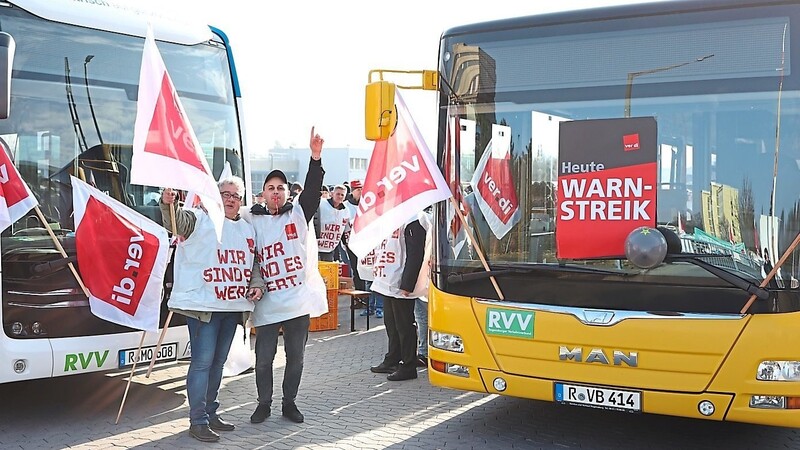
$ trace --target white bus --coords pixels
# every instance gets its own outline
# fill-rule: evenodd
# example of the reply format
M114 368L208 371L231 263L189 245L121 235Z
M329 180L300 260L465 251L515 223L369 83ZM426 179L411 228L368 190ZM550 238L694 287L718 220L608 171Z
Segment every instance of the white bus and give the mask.
M219 176L227 160L234 174L250 181L239 114L241 98L234 64L226 34L208 25L173 20L134 6L106 0L12 0L0 3L0 66L0 77L11 77L0 84L0 111L8 114L0 123L0 136L10 151L17 168L38 199L42 211L71 259L64 260L34 212L1 233L2 256L0 318L0 383L122 368L130 365L142 333L104 321L91 314L87 300L65 262L75 258L75 236L69 175L76 175L160 224L158 189L131 184L129 178L140 65L147 24L152 24L158 47L215 177ZM185 323L174 317L157 360L175 360L191 354ZM159 335L150 332L144 342L146 357L150 355ZM166 316L163 301L161 325ZM80 272L84 280L93 274Z

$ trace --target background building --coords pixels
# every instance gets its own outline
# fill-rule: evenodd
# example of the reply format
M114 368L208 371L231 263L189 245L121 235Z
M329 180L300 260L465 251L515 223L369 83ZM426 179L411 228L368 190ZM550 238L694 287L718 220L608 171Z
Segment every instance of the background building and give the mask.
M267 155L251 155L251 180L250 193L256 194L261 192L266 175L273 169L281 169L286 175L289 183L297 182L304 183L310 157L310 149L282 148L272 148ZM323 167L325 171L324 184L333 185L357 179L364 181L372 150L344 148L323 148Z

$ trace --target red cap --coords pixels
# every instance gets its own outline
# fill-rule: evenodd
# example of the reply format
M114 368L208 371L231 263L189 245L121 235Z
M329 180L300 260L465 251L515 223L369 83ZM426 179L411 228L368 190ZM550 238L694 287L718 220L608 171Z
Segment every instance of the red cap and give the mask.
M362 182L359 180L354 180L350 182L350 186L351 190L354 189L359 189L363 188Z

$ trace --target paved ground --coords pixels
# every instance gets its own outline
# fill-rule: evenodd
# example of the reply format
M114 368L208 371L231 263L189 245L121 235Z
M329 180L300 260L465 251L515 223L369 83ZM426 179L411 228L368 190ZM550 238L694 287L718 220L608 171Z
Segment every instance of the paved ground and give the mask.
M203 444L187 436L188 412L184 386L188 362L158 368L148 380L142 375L135 376L120 425L114 424L127 374L100 374L0 385L0 448L79 448L83 449L138 448L180 449L201 447L246 449L275 448L395 449L626 448L637 449L718 448L800 449L800 430L608 412L441 389L431 386L423 369L418 380L390 383L381 375L369 373L368 367L381 361L387 339L380 319L370 331L364 331L364 318L357 318L361 331L349 333L349 314L344 296L340 299L339 330L311 333L306 358L306 368L297 405L306 417L306 424L293 424L276 414L257 426L248 422L256 403L253 371L225 379L221 399L224 417L238 425L234 432L225 433L218 444ZM283 360L280 351L276 364L276 394L282 379Z

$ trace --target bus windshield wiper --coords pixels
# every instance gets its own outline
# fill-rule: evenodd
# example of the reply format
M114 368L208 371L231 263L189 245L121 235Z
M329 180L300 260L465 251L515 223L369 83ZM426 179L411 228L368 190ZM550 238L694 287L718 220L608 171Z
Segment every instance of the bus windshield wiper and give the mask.
M714 255L696 254L670 254L665 258L665 262L686 262L701 267L718 278L753 295L762 300L768 300L770 297L770 292L754 283L738 276L724 269L718 267L701 259L704 256L712 256Z
M562 273L566 272L575 273L583 273L622 276L623 277L633 275L629 273L584 266L570 266L559 264L535 264L537 265L515 266L509 266L505 265L500 268L487 271L480 271L465 273L450 273L447 278L448 283L459 283L499 276L515 274L527 274L539 272L547 272Z

